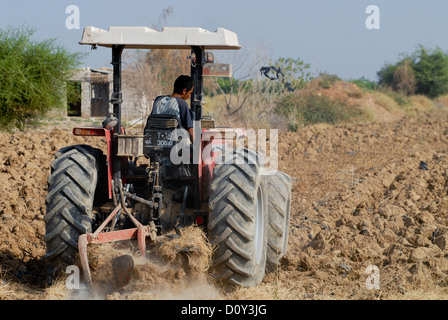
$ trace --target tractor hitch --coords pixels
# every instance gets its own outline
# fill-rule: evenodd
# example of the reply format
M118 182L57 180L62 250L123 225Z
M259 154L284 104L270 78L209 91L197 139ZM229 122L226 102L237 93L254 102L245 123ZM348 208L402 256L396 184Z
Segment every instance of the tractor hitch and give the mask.
M125 207L124 208L120 202L103 223L98 228L94 233L84 234L79 237L78 241L78 245L80 260L86 284L92 289L93 287L93 283L88 260L87 245L90 244L101 244L129 240L137 240L138 246L141 254L145 257L146 251L146 237L149 237L152 242L156 240L157 236L157 230L154 223L152 222L148 225L142 225ZM122 287L128 283L134 266L131 256L121 256L126 258L117 257L114 261L114 273L115 283ZM122 212L123 210L129 217L136 227L132 229L127 229L116 231L102 232L109 222ZM115 266L120 266L120 265L125 267L118 268Z

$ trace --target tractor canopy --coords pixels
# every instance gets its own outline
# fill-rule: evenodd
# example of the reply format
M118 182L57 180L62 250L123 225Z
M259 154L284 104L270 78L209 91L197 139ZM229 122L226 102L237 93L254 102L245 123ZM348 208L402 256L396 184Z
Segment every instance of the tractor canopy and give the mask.
M109 190L113 190L111 184L113 179L116 190L121 177L122 160L118 153L118 135L124 132L121 123L121 106L123 102L122 85L122 54L125 49L182 49L191 50L191 74L194 84L191 99L191 107L197 125L195 130L202 133L203 108L203 76L231 76L231 67L227 65L214 64L213 54L205 50L237 50L241 49L236 33L219 27L214 33L198 27L166 27L159 31L146 27L124 26L111 26L106 30L90 26L84 28L80 45L91 45L93 50L100 46L112 49L113 81L113 91L109 102L113 105L113 115L115 127L113 127L111 152L108 152L109 162L112 168L109 181ZM200 175L199 165L195 165L193 169L194 184L195 194L200 194L201 186L199 179ZM195 210L201 210L201 197L195 197ZM196 152L193 156L195 163L201 163L200 153Z
M159 31L146 27L110 27L106 30L90 26L85 28L82 36L81 45L101 46L105 47L122 46L127 49L188 49L195 46L199 46L206 50L238 50L241 48L236 33L219 27L214 33L201 28L193 27L166 27Z

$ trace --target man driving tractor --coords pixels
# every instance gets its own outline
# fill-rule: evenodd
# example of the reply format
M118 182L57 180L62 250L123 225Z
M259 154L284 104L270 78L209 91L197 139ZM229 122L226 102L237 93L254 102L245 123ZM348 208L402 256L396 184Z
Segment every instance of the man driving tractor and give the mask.
M192 77L185 75L181 75L176 80L174 84L174 89L172 94L168 96L160 96L155 99L152 112L150 116L155 115L171 115L177 117L180 128L188 131L192 143L194 140L193 122L194 116L186 101L190 98L193 91L194 82ZM145 127L149 128L149 121Z

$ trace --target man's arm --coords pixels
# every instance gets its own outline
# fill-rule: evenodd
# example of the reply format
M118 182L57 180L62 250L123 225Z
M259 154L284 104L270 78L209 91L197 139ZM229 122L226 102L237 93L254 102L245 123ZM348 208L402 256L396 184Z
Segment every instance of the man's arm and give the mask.
M179 98L177 101L178 101L180 110L180 115L182 127L186 129L189 133L191 142L195 141L194 140L194 124L192 116L191 111L186 101Z
M193 144L194 141L194 130L193 128L189 128L188 131L190 135L190 139Z

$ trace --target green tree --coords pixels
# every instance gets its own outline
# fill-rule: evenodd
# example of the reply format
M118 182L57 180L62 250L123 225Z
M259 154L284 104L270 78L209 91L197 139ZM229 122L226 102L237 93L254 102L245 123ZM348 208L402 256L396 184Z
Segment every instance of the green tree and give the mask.
M439 48L433 50L425 48L420 45L418 49L411 54L403 55L401 59L395 64L387 64L377 73L379 80L379 85L389 87L396 91L400 91L407 94L411 94L415 93L425 95L432 98L448 93L448 55Z
M448 93L448 55L439 48L433 50L429 50L420 45L419 49L412 55L413 62L414 60L413 69L415 74L417 85L417 93L426 95L433 98L443 94Z
M239 80L232 77L230 78L218 78L217 81L218 84L224 94L228 94L232 92L236 92L241 85L242 81Z
M22 128L24 124L44 115L52 108L65 106L66 88L67 81L73 69L79 65L82 56L78 53L70 53L62 47L57 45L55 39L39 41L31 39L35 31L28 27L10 27L4 30L0 30L0 83L0 128L7 129L13 127Z
M294 90L303 88L307 81L309 81L311 77L311 73L309 71L310 65L306 63L300 59L289 58L285 58L281 57L272 65L282 71L283 76L282 81L284 83L289 83L289 86Z
M380 86L387 86L393 88L394 88L394 74L398 67L398 63L394 64L387 63L381 70L377 72L377 75L379 79L378 84Z

